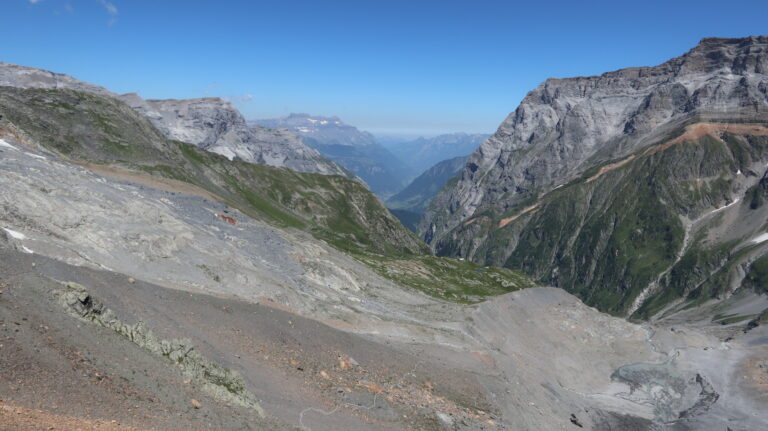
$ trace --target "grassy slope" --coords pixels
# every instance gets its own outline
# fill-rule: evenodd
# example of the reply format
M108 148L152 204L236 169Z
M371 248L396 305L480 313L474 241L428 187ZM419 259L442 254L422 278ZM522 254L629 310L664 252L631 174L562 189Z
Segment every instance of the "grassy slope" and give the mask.
M412 233L403 227L365 187L344 177L302 173L286 169L229 160L219 155L201 150L192 145L167 139L145 119L121 102L96 95L68 90L25 90L0 86L0 115L44 146L72 160L116 166L191 183L204 189L250 216L280 227L303 230L370 265L384 276L439 297L463 301L531 286L529 279L511 271L493 272L498 277L492 278L477 265L431 256L427 247ZM394 271L403 262L419 262L425 269L412 274Z

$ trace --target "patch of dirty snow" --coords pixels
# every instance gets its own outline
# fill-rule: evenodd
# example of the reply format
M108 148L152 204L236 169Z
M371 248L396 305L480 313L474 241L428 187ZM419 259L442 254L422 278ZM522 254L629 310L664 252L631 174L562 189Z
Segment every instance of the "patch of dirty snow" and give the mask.
M15 150L17 150L18 149L1 138L0 141L0 147L6 147Z
M750 241L750 243L757 244L764 242L767 240L768 240L768 231L767 233L763 233L754 238Z
M26 155L39 159L46 160L48 159L46 157L35 154L29 152L25 152Z
M27 253L30 254L34 254L34 252L32 250L25 246L22 246L22 250Z
M25 235L21 233L7 228L3 228L9 235L15 239L23 240L26 239L26 235Z

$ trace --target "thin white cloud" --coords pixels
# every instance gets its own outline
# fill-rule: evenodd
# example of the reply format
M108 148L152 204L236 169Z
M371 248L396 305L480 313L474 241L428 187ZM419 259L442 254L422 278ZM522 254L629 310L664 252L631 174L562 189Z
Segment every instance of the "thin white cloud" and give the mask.
M107 13L111 16L110 20L108 24L113 25L117 20L118 10L116 6L111 2L107 0L98 0L101 5L106 9Z
M40 2L42 0L27 0L30 2L28 3L35 4L36 4Z
M118 10L116 6L112 3L106 0L99 0L99 1L105 8L110 15L116 15L118 14Z
M247 93L242 95L236 96L226 96L222 97L223 100L236 104L242 104L250 102L254 99L254 95Z

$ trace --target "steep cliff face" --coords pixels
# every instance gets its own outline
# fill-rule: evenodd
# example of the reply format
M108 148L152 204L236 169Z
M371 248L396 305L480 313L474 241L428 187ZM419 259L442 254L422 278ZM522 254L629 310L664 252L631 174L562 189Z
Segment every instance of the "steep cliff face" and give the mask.
M238 110L230 103L218 98L211 98L176 100L145 100L134 94L128 94L119 97L148 119L169 138L193 144L203 149L223 155L230 159L237 158L244 161L279 167L286 167L295 171L348 176L352 176L335 163L325 158L317 151L304 144L298 135L287 130L273 130L257 126L249 127Z
M480 262L524 269L542 280L575 292L589 303L618 314L638 313L651 295L666 295L652 311L658 311L674 299L692 299L713 273L732 265L737 249L763 226L754 216L743 226L750 212L735 206L723 212L729 220L690 228L701 216L744 197L765 172L763 125L768 118L768 37L753 37L741 39L706 39L685 55L655 67L625 69L593 77L548 80L526 96L520 106L470 158L458 181L435 197L419 231L439 254L460 255ZM684 278L699 273L698 282L669 295L668 277ZM741 226L738 237L714 240L699 244L697 240L727 229L724 225ZM707 290L706 298L731 290L739 284L735 281ZM710 258L683 258L695 242ZM753 257L739 262L747 267ZM744 123L752 123L751 128L741 129Z
M527 95L520 105L501 125L495 134L474 153L456 185L443 193L421 229L427 240L432 242L477 212L488 209L503 211L538 192L550 190L599 162L622 156L642 147L697 112L737 119L764 115L768 102L768 37L752 37L741 39L705 39L687 54L655 67L628 68L598 76L548 80Z
M255 127L248 127L239 111L229 103L217 98L178 100L144 100L136 94L118 95L102 87L80 81L67 75L6 63L0 63L0 86L47 89L68 89L86 92L121 100L146 117L169 138L193 144L207 150L221 154L231 159L235 157L248 162L287 168L301 172L351 176L347 171L304 144L296 134L285 131L278 131Z

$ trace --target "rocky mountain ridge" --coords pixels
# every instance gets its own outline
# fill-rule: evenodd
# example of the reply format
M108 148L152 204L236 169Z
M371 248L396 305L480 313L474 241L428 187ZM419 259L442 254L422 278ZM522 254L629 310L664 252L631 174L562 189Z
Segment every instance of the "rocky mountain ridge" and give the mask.
M121 100L146 117L169 138L194 144L206 150L221 154L231 159L235 157L248 162L288 168L299 171L334 175L351 176L348 172L305 145L298 136L286 130L275 131L259 127L249 127L240 113L232 104L219 98L176 100L145 100L135 93L118 95L102 87L80 81L67 75L6 63L0 63L0 86L8 86L21 88L70 89L92 93Z
M361 147L378 145L375 137L369 133L342 122L338 116L316 116L305 113L292 113L282 118L251 120L249 124L272 128L287 128L295 131L305 136L309 136L323 143L332 143L336 145L352 146Z
M119 97L134 109L148 118L169 138L193 144L203 149L223 155L230 159L237 158L244 161L280 167L284 167L301 172L308 172L335 175L349 176L348 172L304 144L299 136L285 129L273 130L257 126L248 126L239 111L230 103L218 98L211 98L176 100L144 100L134 93Z
M552 190L577 174L600 162L623 156L644 146L696 114L730 117L759 117L765 113L768 94L768 69L767 36L739 39L703 39L700 44L684 55L658 66L628 68L596 76L547 80L527 95L516 110L508 116L498 129L471 157L458 183L439 197L440 202L421 228L430 243L472 215L487 209L503 211L535 194Z
M439 254L465 257L480 263L520 269L547 283L574 292L589 304L616 314L648 318L733 294L767 250L762 242L751 241L763 231L762 205L745 203L760 195L766 162L764 129L768 115L768 36L739 39L706 39L686 54L656 67L630 68L593 77L548 80L530 93L494 134L472 155L457 182L436 196L419 230Z

